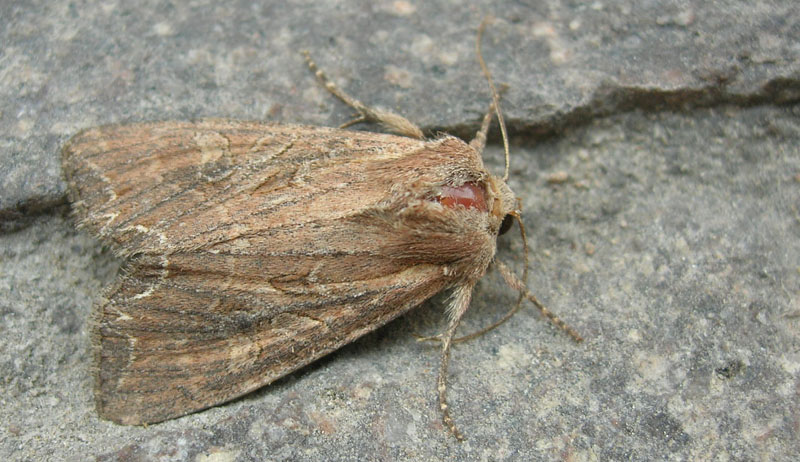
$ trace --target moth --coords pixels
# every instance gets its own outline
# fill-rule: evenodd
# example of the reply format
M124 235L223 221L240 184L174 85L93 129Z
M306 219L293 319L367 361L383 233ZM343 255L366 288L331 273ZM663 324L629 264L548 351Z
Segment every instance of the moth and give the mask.
M494 260L497 236L519 216L516 198L503 178L488 172L481 158L493 113L501 117L496 90L480 53L480 27L477 42L479 62L491 86L493 103L470 144L448 135L426 140L419 128L402 116L368 107L332 84L306 54L309 67L329 91L360 114L349 123L378 122L396 135L332 128L230 120L173 121L111 125L89 129L74 136L62 149L62 164L77 222L127 261L119 277L95 308L91 325L96 408L101 417L121 424L140 425L171 419L232 400L288 374L383 325L443 290L451 290L447 331L435 338L443 345L437 389L444 423L458 438L462 437L450 416L446 402L447 361L457 326L469 306L473 288ZM506 281L559 325L574 333L539 303L505 265L495 262Z

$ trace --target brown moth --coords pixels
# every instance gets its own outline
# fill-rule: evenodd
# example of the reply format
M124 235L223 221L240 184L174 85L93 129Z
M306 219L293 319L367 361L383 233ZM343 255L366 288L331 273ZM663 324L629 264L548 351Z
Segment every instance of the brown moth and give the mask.
M78 222L127 260L121 275L96 306L92 326L96 408L101 417L123 424L141 425L171 419L234 399L304 366L396 318L444 289L452 290L447 331L438 338L444 345L437 390L445 424L460 438L446 408L445 383L448 353L459 321L469 306L473 287L494 260L497 237L506 218L518 216L515 197L503 178L488 173L481 157L493 111L499 113L493 84L493 104L474 140L469 144L449 135L426 141L421 130L402 116L369 108L332 85L309 58L308 63L328 90L361 114L354 122L379 122L401 136L308 126L229 120L175 121L113 125L86 130L73 137L63 148L63 169ZM497 266L507 281L563 328L563 323L546 311L504 265Z

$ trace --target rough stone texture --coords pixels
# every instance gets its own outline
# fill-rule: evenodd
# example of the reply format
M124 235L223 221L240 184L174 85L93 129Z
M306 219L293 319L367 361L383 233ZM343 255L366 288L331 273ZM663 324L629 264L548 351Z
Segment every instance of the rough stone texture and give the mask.
M0 4L0 243L0 457L7 460L316 460L791 460L800 450L800 113L798 84L800 13L793 2L705 2L521 3L517 2L315 2L260 6L250 2L106 2L101 4L55 1ZM454 349L450 392L453 415L469 440L457 444L441 427L434 390L438 349L415 342L411 332L434 333L440 326L442 299L434 300L402 319L279 382L228 405L148 428L122 427L98 419L93 410L86 322L103 286L112 281L119 263L67 219L58 160L58 147L79 129L107 122L216 116L336 125L349 117L348 111L317 87L296 51L307 47L334 79L365 102L391 107L428 128L470 136L489 100L473 54L474 29L487 12L499 18L488 30L483 49L497 80L509 84L504 107L513 135L512 188L522 198L532 254L531 287L546 303L588 338L578 346L528 308L498 329ZM502 315L515 298L494 274L479 286L463 331L471 331ZM520 269L521 242L512 232L500 242L499 257ZM498 149L488 152L499 171Z

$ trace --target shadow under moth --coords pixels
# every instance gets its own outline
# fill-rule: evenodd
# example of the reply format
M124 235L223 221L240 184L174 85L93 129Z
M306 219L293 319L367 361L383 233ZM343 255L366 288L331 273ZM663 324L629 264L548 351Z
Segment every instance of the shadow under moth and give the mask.
M493 113L497 114L506 139L496 92L480 52L481 25L477 41L477 56L492 90L492 104L475 138L469 143L448 135L426 140L418 127L397 114L369 108L331 83L305 54L309 65L325 88L360 114L350 123L377 122L398 135L319 127L230 120L175 121L113 125L84 130L63 147L63 170L78 223L127 260L119 277L95 308L92 324L96 408L101 417L123 424L140 425L171 419L232 400L300 368L396 318L440 291L451 290L447 331L433 339L443 344L437 389L444 422L456 437L462 438L448 412L445 394L448 356L459 321L469 306L473 287L493 262L510 286L537 305L545 315L577 339L578 335L540 304L506 266L494 260L497 235L519 217L516 198L507 185L508 151L504 178L488 173L481 158Z

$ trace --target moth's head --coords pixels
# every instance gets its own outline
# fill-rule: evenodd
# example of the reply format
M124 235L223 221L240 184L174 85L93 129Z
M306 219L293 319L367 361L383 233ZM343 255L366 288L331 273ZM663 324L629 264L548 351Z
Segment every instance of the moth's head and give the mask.
M493 198L490 212L493 218L490 223L494 224L497 223L496 227L492 226L492 231L499 235L506 233L512 226L515 218L520 212L517 208L517 200L515 195L505 181L501 178L492 175L488 177L487 186L491 197Z

